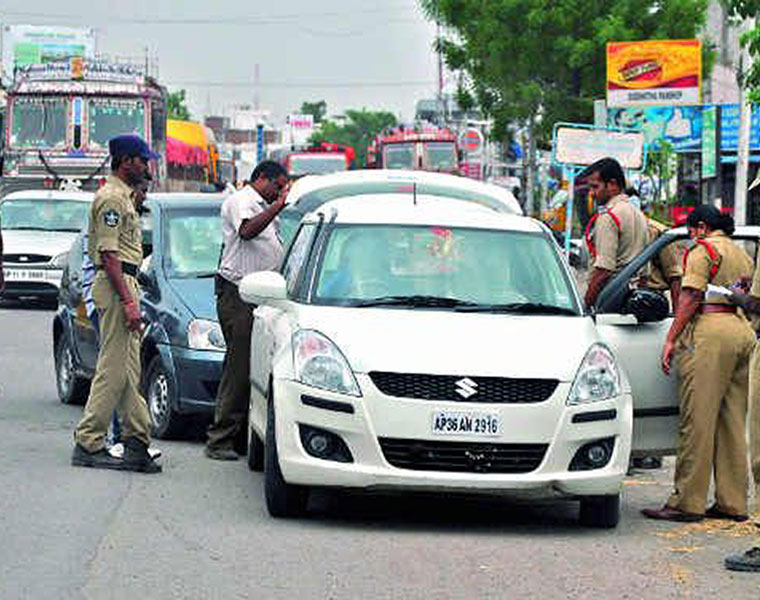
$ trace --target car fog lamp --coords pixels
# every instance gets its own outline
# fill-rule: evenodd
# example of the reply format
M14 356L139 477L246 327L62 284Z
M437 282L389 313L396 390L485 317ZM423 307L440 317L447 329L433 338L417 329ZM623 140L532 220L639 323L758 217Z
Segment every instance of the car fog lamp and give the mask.
M608 450L602 445L593 445L588 447L586 454L587 462L592 466L596 467L604 465L608 460Z
M310 436L308 442L309 450L314 454L322 456L329 454L330 444L330 440L323 434L317 433Z

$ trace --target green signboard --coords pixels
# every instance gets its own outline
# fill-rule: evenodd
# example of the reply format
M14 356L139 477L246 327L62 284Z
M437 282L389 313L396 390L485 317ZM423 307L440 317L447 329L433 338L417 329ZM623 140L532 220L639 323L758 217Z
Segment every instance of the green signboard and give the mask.
M701 179L716 178L717 151L717 110L715 106L703 108L702 119L701 170Z

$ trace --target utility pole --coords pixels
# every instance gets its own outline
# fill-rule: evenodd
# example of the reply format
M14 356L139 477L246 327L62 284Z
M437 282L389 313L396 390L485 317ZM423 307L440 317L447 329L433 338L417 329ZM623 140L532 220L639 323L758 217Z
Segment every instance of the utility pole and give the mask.
M752 106L748 101L745 83L745 73L749 69L750 59L748 47L744 46L741 51L739 68L740 78L740 111L739 134L737 153L736 174L734 200L734 218L737 225L745 225L747 218L747 208L746 204L747 198L749 152L751 120L752 116ZM745 23L744 31L750 31L754 26L754 19L748 19Z
M439 109L441 112L441 119L445 125L447 122L447 112L444 105L443 90L443 65L442 52L440 47L441 31L440 22L437 22L437 57L438 79L438 85L437 96Z

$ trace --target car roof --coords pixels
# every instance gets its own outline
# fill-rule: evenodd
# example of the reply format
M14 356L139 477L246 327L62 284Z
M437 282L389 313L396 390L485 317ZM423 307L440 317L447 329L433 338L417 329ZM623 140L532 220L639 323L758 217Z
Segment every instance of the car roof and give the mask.
M417 195L416 202L412 195L386 194L368 194L349 198L341 198L328 202L312 213L304 217L304 221L313 221L325 216L340 224L360 224L364 225L387 224L482 228L537 233L544 233L544 228L539 222L524 216L496 212L488 208L467 201L426 195Z
M0 198L0 203L9 200L29 199L34 200L64 200L86 202L90 202L94 199L94 194L90 192L75 192L55 190L39 189L14 191Z
M358 183L387 182L402 184L421 184L450 187L455 189L488 195L500 201L515 214L522 214L522 210L512 192L501 186L475 180L460 176L436 172L382 169L366 169L343 171L322 175L309 175L302 177L295 181L288 195L287 204L293 204L306 194L324 188L345 185L354 185Z
M217 206L220 208L223 201L227 195L214 193L196 193L177 192L173 193L149 193L146 200L164 209L174 209L213 206Z

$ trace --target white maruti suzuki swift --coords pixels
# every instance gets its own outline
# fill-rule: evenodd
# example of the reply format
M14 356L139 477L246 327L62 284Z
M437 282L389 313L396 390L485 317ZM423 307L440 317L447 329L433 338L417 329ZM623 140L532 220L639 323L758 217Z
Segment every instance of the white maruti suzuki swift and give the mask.
M260 272L245 277L239 286L242 299L256 307L251 350L251 394L249 428L249 467L264 470L267 507L273 516L294 516L305 511L309 487L490 493L519 498L579 498L581 522L591 526L613 527L618 523L620 491L631 451L633 410L630 386L613 350L602 341L599 325L584 311L570 272L548 230L538 222L525 217L501 214L470 203L426 195L372 195L332 201L303 219L280 272Z

